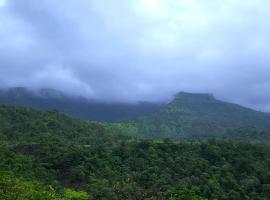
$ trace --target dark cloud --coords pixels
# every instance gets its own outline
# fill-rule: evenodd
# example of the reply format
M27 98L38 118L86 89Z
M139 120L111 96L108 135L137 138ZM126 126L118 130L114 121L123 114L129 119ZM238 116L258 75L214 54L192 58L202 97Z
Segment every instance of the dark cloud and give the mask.
M25 86L33 88L50 87L73 94L82 95L93 98L117 101L137 101L142 100L155 101L166 100L178 91L201 92L211 93L222 99L242 104L263 110L270 111L270 65L270 25L270 3L266 0L248 0L244 1L224 0L185 0L181 1L173 0L117 0L113 1L101 0L37 0L0 0L0 84L5 87L20 86Z

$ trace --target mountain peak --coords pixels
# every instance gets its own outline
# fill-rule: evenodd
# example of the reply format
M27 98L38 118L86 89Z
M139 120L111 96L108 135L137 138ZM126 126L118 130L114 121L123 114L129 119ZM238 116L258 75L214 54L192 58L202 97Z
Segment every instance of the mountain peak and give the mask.
M190 100L194 101L211 100L216 100L213 94L207 93L192 93L184 92L180 92L176 94L174 100Z

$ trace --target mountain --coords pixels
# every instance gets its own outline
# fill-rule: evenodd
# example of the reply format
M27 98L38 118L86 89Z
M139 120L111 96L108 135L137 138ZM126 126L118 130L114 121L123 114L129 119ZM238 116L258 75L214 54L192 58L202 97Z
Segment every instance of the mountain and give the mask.
M153 138L172 138L181 139L200 138L217 136L221 136L226 133L228 129L250 126L270 132L270 114L256 111L240 106L240 105L224 102L217 99L212 95L208 94L196 94L181 92L175 96L173 101L158 111L147 116L141 117L129 123L130 126L134 126L137 130L136 132L139 136Z
M85 119L97 121L101 121L114 122L123 120L132 119L143 116L158 110L164 106L163 104L143 102L137 103L110 103L92 100L77 96L72 96L56 90L46 88L38 90L32 90L25 88L21 87L12 88L4 89L0 90L0 104L8 105L29 107L44 110L55 110Z
M34 91L24 88L8 88L10 89L0 90L0 104L10 105L23 106L45 110L56 110L85 119L103 122L119 122L111 125L117 127L129 135L141 138L163 138L186 139L214 137L226 137L228 131L233 132L231 130L244 127L254 127L260 131L270 132L270 114L256 111L239 105L221 101L217 99L211 94L197 94L182 92L178 93L170 103L166 104L158 104L145 102L136 104L120 103L111 103L101 102L80 97L71 96L53 89L43 89Z
M269 144L253 144L219 140L197 141L148 140L139 140L117 134L120 130L106 123L99 123L86 121L53 111L41 111L28 108L4 106L0 106L0 200L7 200L97 200L145 200L156 199L177 200L181 199L212 200L220 199L224 200L241 199L269 199L270 185L270 148Z

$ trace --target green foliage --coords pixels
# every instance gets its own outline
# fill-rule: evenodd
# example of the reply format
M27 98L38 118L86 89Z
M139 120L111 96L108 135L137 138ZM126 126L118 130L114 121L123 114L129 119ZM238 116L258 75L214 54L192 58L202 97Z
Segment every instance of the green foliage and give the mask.
M65 189L64 191L64 195L58 194L52 186L47 186L40 183L36 181L26 181L15 178L9 173L5 172L5 173L2 172L0 176L0 199L3 200L92 200L86 192L78 192L71 189Z
M231 140L244 141L248 141L253 143L257 142L262 143L260 142L270 141L270 135L269 133L252 126L247 126L245 127L241 127L228 129L224 135L223 134L222 139Z
M85 192L78 192L71 189L65 189L64 194L65 192L64 199L67 200L89 200L93 198L90 198L88 194Z
M0 106L0 124L3 124L0 127L0 139L3 141L12 142L13 145L17 143L19 144L28 143L34 144L57 143L62 143L83 144L87 145L98 142L102 141L111 142L108 140L117 140L122 137L117 132L112 130L109 125L105 126L100 123L85 121L62 114L55 111L51 111L43 112L27 108Z
M170 139L160 140L141 140L119 135L123 129L121 125L102 124L84 121L54 112L42 112L29 109L12 107L0 107L0 136L1 140L0 147L0 171L7 171L11 173L0 173L0 199L7 200L45 199L60 200L76 200L91 199L104 200L167 199L176 200L174 199L223 200L234 200L269 199L270 184L270 146L266 143L235 142L227 140L188 141L174 142Z
M48 187L41 184L37 182L22 181L22 180L14 178L10 175L9 174L1 173L0 178L0 199L3 200L64 200L60 195L56 193L54 189L50 186Z
M184 188L180 188L182 189L177 190L177 192L170 197L169 200L207 200L207 199L197 195L195 191L191 189Z

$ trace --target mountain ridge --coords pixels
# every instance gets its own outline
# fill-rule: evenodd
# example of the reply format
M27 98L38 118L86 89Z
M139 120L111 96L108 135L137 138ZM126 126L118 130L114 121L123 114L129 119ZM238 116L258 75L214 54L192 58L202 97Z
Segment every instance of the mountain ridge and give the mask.
M166 137L180 139L193 137L198 138L212 136L221 136L226 133L227 129L249 126L253 126L268 132L270 131L270 114L250 109L237 104L228 103L217 99L212 94L193 94L181 92L175 96L175 98L162 109L147 116L142 117L135 120L131 123L137 128L139 133L150 137Z
M39 93L32 94L31 91L24 88L14 88L5 92L0 91L0 103L10 105L31 107L36 109L47 110L55 110L85 119L103 122L117 122L116 126L118 125L125 130L128 135L144 138L163 138L186 139L213 137L221 137L226 133L228 129L232 129L242 127L252 126L270 133L270 114L263 112L253 110L240 105L226 102L215 98L213 94L203 93L195 93L181 92L177 93L172 101L166 104L141 103L135 104L111 103L111 104L93 101L89 101L83 98L69 97L69 96L51 89L44 89L39 91Z
M93 99L89 99L79 96L74 96L52 89L48 88L44 88L39 90L33 90L21 87L16 87L18 88L0 89L0 104L15 106L31 107L32 108L44 110L56 110L84 119L96 121L111 122L115 122L123 120L130 119L145 115L159 109L163 107L162 103L141 102L135 103L117 103L101 102Z

